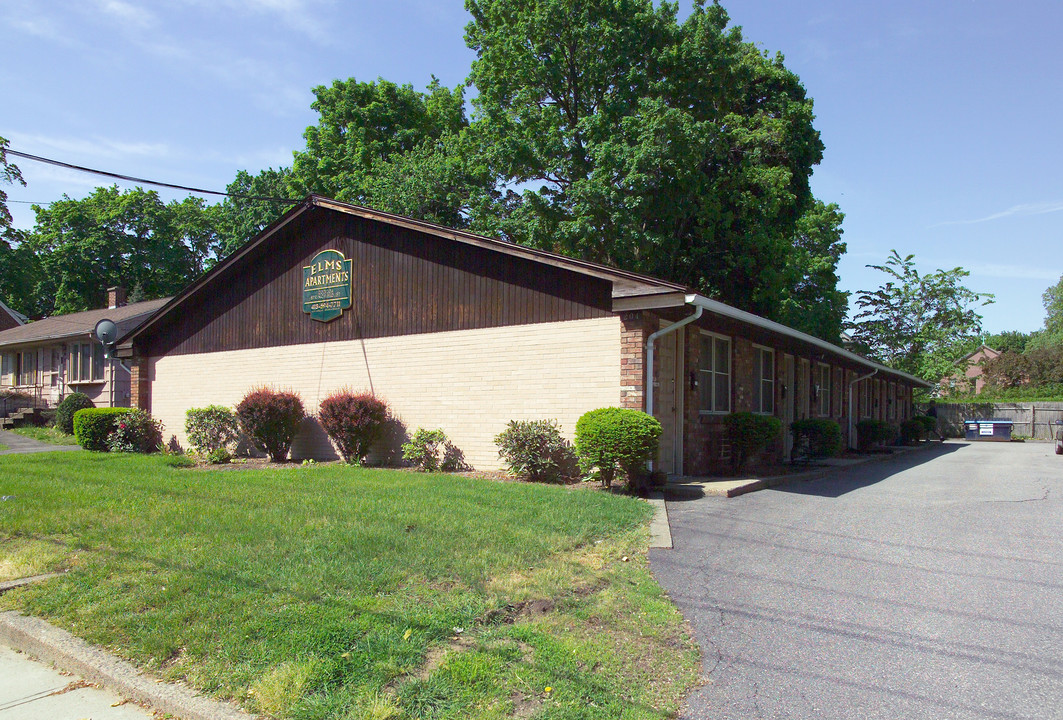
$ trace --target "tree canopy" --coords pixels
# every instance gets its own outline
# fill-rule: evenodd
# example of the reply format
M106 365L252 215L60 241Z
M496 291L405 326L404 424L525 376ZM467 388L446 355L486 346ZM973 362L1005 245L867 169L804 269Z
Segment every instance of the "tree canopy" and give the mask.
M433 77L424 92L386 80L339 80L313 89L318 120L304 132L306 147L293 153L292 166L238 174L227 190L236 195L289 199L314 193L672 280L733 305L774 319L837 343L848 295L837 290L843 213L813 197L808 180L823 151L809 96L781 55L769 55L744 37L719 4L696 0L690 15L680 22L675 3L647 0L465 0L471 17L464 38L476 55L466 85L475 88L471 118L466 114L465 87L447 88ZM258 233L288 209L283 202L233 197L209 209L197 201L168 206L140 190L127 195L104 187L82 202L67 198L38 213L38 225L25 245L62 269L47 289L36 283L34 314L92 306L89 287L105 277L141 286L146 293L168 293ZM138 275L131 259L149 264ZM150 257L136 254L150 246Z
M963 284L970 273L959 267L922 274L915 267L913 255L901 256L893 249L885 264L867 266L887 274L887 280L878 289L857 292L856 304L860 311L854 318L852 329L853 342L864 352L890 366L935 383L953 370L955 361L975 348L981 341L981 318L976 309L994 301L991 294L972 291Z
M808 179L824 148L812 124L812 105L797 77L784 66L782 56L769 57L731 27L723 7L698 1L686 21L678 23L675 5L644 0L548 0L531 4L518 0L467 0L473 20L466 28L466 42L477 54L469 80L478 89L471 131L505 201L492 203L474 224L520 243L671 279L743 308L775 317L784 293L786 260L798 219L813 205Z
M139 189L121 191L116 187L97 189L84 199L76 200L65 196L48 207L35 206L36 226L23 242L46 272L36 272L31 293L34 303L27 311L33 318L80 311L103 306L108 285L122 285L143 299L163 297L180 291L216 259L221 242L202 199L193 197L164 204L156 192Z

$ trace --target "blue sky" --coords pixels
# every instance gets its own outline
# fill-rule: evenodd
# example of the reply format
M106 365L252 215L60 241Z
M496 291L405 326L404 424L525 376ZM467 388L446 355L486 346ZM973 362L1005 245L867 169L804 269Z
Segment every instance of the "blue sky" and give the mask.
M987 331L1039 329L1044 319L1041 293L1063 276L1063 132L1059 131L1063 108L1063 5L1055 2L1019 0L1006 6L981 0L867 3L844 0L732 0L723 4L748 38L771 52L781 51L813 97L826 153L812 180L816 195L843 208L848 252L840 266L842 290L877 288L884 276L864 265L883 262L891 249L914 254L921 271L961 266L971 271L969 288L996 293L997 302L982 311ZM221 190L238 172L288 164L307 126L315 122L310 88L339 78L386 79L423 88L433 74L450 87L463 82L473 56L462 41L467 15L460 1L344 2L340 0L163 0L139 3L123 0L0 0L0 25L6 56L0 68L0 132L14 149L120 173ZM16 225L30 227L34 219L28 204L84 195L104 180L27 161L18 162L29 186L8 188Z

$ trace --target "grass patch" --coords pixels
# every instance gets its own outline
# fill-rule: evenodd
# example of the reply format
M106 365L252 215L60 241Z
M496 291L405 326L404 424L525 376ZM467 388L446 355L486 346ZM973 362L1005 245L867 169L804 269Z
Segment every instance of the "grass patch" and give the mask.
M63 432L55 427L45 426L40 427L32 426L13 428L11 432L33 439L43 442L60 445L76 445L78 444L74 436Z
M3 451L8 449L10 448L6 445L2 443L0 443L0 451Z
M39 615L164 677L181 680L222 698L235 698L250 710L283 718L496 718L625 719L669 717L698 677L698 653L682 619L648 572L646 557L648 505L633 499L556 487L336 466L244 471L191 471L167 466L165 457L74 453L0 457L0 492L17 498L0 505L0 560L39 572L68 568L62 577L0 596L0 606Z

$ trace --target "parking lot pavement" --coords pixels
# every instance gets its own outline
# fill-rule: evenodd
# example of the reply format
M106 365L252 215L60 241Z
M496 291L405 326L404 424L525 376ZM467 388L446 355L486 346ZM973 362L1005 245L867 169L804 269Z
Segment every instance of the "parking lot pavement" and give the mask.
M854 718L869 720L987 718L1014 720L1063 718L1063 463L1050 443L950 443L922 452L838 471L820 479L790 484L733 499L711 497L667 503L675 549L650 551L652 570L691 623L703 651L705 684L691 696L682 716L688 720Z
M22 654L0 645L0 720L83 720L87 718L94 720L144 720L155 715L134 704L125 702L115 694L84 683L77 677L63 674Z

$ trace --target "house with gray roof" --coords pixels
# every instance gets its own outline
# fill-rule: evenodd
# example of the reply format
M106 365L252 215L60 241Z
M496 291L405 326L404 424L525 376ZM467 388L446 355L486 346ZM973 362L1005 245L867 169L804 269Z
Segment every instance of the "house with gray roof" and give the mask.
M46 408L53 407L72 391L88 395L98 407L113 406L128 407L130 398L129 370L116 359L105 357L104 348L93 333L96 323L105 318L117 323L119 335L131 332L167 302L168 298L126 304L123 288L108 288L108 307L21 323L0 331L0 394L18 397L23 405Z

